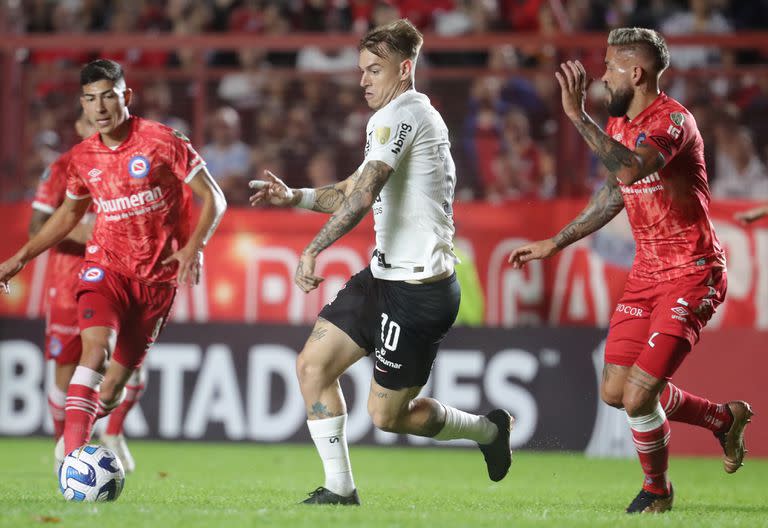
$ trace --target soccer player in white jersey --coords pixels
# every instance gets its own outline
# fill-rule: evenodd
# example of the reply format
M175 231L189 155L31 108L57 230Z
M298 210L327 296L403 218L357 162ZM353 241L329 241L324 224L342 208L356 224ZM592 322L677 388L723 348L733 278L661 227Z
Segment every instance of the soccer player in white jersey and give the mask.
M291 189L269 171L264 178L250 183L257 190L250 203L301 207L332 215L301 255L294 281L305 293L315 289L323 279L313 274L318 254L352 229L373 208L377 246L370 265L350 279L334 300L322 309L313 330L297 360L297 373L308 416L308 426L325 469L325 481L303 503L360 505L351 470L345 433L347 416L346 406L338 380L341 374L366 355L373 355L374 367L367 408L375 426L385 431L428 437L438 440L467 439L477 442L485 458L490 479L497 481L505 477L511 464L510 435L513 419L506 410L497 409L484 416L469 414L419 394L428 379L440 343L456 318L461 293L454 271L452 204L455 184L455 172L446 125L427 97L414 89L414 68L423 39L419 31L405 19L369 31L360 41L359 67L362 73L360 84L369 107L377 112L368 120L365 159L356 172L340 183L316 189Z

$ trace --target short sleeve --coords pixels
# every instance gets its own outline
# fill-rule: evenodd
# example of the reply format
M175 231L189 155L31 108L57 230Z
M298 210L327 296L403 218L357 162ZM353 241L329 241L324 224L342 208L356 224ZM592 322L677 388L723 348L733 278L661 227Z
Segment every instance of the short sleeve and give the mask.
M695 124L691 116L683 112L674 111L662 114L658 118L646 133L645 144L652 146L660 152L664 157L667 164L681 149L696 133Z
M75 200L80 200L90 197L90 192L81 176L77 170L76 164L73 161L72 156L70 156L64 167L64 173L66 176L66 196Z
M398 115L393 112L387 112L380 116L377 116L368 140L370 145L364 161L381 161L396 170L400 162L409 152L413 143L417 130L416 120L410 112L403 112Z
M68 156L64 154L46 168L41 176L33 199L32 206L34 209L51 214L61 205L66 195L67 182L66 167Z
M205 166L204 160L191 144L190 140L182 133L173 129L170 144L169 166L172 172L177 178L187 183L192 180L199 170Z

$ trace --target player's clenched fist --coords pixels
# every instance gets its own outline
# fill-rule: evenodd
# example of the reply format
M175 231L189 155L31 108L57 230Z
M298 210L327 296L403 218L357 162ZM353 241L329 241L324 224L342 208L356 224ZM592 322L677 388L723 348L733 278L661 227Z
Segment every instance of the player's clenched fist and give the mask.
M270 170L264 170L264 180L250 180L249 187L257 192L251 196L249 200L252 206L267 204L275 206L284 207L294 206L298 201L297 193L293 192L281 179L276 176Z
M547 258L555 254L559 250L554 242L550 239L546 239L524 245L512 251L509 257L508 261L514 268L521 269L528 261Z
M314 273L315 263L315 256L305 251L301 255L300 260L295 273L295 282L301 290L307 293L317 288L324 279L315 275Z

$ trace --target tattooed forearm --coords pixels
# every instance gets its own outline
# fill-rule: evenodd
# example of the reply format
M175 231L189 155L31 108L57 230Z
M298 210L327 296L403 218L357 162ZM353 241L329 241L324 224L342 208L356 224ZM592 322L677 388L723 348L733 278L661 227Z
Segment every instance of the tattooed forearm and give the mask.
M345 198L345 195L342 183L327 186L316 189L316 194L315 203L312 209L317 212L328 213L333 213L339 209Z
M591 148L610 172L614 174L620 173L623 169L629 169L635 172L640 170L642 164L634 152L610 137L586 114L581 117L583 118L574 121L576 128Z
M356 226L371 208L376 198L393 171L387 164L377 161L371 161L366 164L365 168L358 178L352 179L351 186L347 191L346 197L328 221L308 246L305 251L314 255L318 254Z
M592 198L584 210L555 236L553 240L558 248L562 249L574 242L596 231L605 225L619 213L624 206L623 198L619 187L613 176L609 175L608 179L601 189Z

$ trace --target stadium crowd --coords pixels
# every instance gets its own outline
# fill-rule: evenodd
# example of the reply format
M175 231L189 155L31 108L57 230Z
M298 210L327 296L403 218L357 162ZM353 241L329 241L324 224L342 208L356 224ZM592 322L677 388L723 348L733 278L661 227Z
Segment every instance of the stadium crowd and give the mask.
M4 200L28 199L45 167L77 140L71 125L77 117L77 83L73 72L72 82L62 81L61 72L73 71L96 55L118 60L132 72L149 72L131 77L143 95L134 102L137 112L192 135L194 127L205 126L203 155L233 205L247 203L246 179L268 167L294 186L316 186L342 179L355 170L368 111L357 84L357 49L345 48L329 52L310 45L289 52L264 49L256 45L235 50L210 49L201 54L188 50L104 49L87 52L77 49L27 49L15 54L32 81L24 129L25 152L20 182L2 195ZM667 36L704 33L719 34L767 27L768 1L686 0L492 0L306 0L284 1L248 0L149 0L126 2L103 0L6 2L0 21L8 34L110 34L139 32L182 35L234 33L277 36L295 33L361 33L371 27L406 16L424 31L464 38L489 32L532 32L541 33L605 31L615 27L638 25L657 29ZM429 94L450 128L458 173L457 197L461 200L482 199L493 201L589 194L602 178L597 162L572 185L563 185L563 178L571 178L573 163L559 147L563 125L554 73L559 62L574 53L533 42L530 46L502 46L479 52L425 51L419 66L425 74L418 87ZM768 73L755 67L747 75L727 73L765 62L765 49L731 50L698 46L677 47L672 51L673 63L665 91L687 105L697 119L706 147L707 162L714 198L768 198ZM594 51L574 50L596 78L602 73L602 49ZM203 96L191 81L201 59L208 74ZM195 97L205 97L207 112L203 124L193 116ZM594 104L600 99L601 83L593 83L590 95ZM466 74L438 76L439 71L459 68L466 68ZM176 70L181 76L164 74Z

